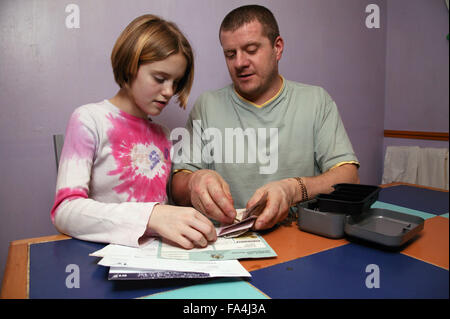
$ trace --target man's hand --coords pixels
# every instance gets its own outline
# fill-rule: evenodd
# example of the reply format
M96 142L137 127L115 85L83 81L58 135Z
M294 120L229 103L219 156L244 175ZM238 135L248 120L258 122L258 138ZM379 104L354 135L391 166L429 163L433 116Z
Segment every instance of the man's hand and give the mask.
M189 177L188 188L192 206L211 218L220 222L228 224L232 223L236 215L236 211L234 207L233 201L228 184L225 181L217 172L211 170L204 169L193 172Z
M247 204L247 208L252 206L260 199L264 192L268 192L268 197L266 207L255 223L255 229L257 230L270 228L287 217L291 206L305 199L302 196L297 180L294 178L289 178L269 183L256 190L254 194ZM307 190L308 197L311 199L320 193L329 193L333 191L332 185L340 183L359 183L358 169L356 165L348 163L331 169L320 175L312 177L301 177Z
M261 214L257 219L254 226L256 230L268 229L272 227L277 223L286 218L289 212L289 208L298 201L298 193L297 180L290 178L269 183L256 190L254 194L247 203L247 209L253 205L267 192L267 201L266 206Z

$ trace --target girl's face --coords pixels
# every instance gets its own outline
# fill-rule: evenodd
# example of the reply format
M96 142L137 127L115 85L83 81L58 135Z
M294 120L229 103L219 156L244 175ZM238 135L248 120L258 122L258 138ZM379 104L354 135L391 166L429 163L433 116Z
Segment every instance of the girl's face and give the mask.
M151 63L144 64L139 67L136 77L129 88L128 92L132 103L130 113L138 117L147 118L148 115L153 116L159 115L176 91L178 83L185 74L187 63L186 59L182 53L177 53L163 60Z

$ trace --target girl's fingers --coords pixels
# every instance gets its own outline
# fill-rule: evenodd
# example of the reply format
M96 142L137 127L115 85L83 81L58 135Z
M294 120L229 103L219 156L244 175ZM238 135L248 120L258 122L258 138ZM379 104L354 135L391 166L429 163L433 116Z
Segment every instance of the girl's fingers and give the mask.
M208 242L204 235L200 232L193 228L189 227L187 228L186 228L183 234L184 237L191 242L194 246L201 247L206 247L208 244Z
M208 242L212 242L216 240L217 236L215 228L211 221L205 216L203 214L199 213L195 215L196 218L192 220L192 227L199 231L204 235Z

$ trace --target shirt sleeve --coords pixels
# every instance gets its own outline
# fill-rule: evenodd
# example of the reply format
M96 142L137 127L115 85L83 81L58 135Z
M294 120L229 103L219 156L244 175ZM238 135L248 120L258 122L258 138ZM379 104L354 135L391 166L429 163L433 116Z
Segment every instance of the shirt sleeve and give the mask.
M202 136L206 121L203 117L202 107L204 106L203 100L205 96L201 95L196 101L190 113L186 122L185 128L176 128L171 131L171 139L174 140L172 152L172 159L173 163L166 190L168 195L169 204L176 204L173 200L172 188L171 186L173 177L177 172L184 171L194 172L201 169L211 169L211 166L207 163L203 161L202 152L205 143Z
M172 171L171 175L180 170L184 170L195 171L201 169L205 169L209 168L208 164L202 161L202 151L205 143L202 138L202 135L206 121L202 118L202 114L201 110L202 106L202 96L196 102L188 117L185 128L175 129L172 132L172 138L179 140L173 144L173 154L172 158L173 162Z
M342 121L335 103L325 90L321 89L320 94L321 106L316 115L316 121L314 135L315 136L314 147L315 159L322 173L334 167L336 167L344 163L351 163L357 165L359 168L359 162L356 156Z
M118 203L107 203L99 202L89 198L91 172L99 141L94 119L88 113L79 108L72 114L67 127L58 172L55 201L51 213L51 219L58 231L82 240L106 243L111 243L137 247L140 239L144 234L153 208L157 203L128 202Z

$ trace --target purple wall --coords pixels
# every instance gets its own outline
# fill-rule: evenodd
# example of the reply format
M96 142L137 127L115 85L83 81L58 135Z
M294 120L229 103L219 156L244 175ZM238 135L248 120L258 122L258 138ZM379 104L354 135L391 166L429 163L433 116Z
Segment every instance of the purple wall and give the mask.
M446 37L449 31L449 16L448 9L443 0L410 0L407 5L402 1L387 1L387 8L386 83L386 96L384 120L384 128L388 130L401 130L433 132L449 132L449 42ZM449 148L449 141L434 141L391 138L385 138L383 145L383 161L387 146L411 146L443 148Z
M387 1L387 8L388 29L387 36L386 73L386 82L385 129L398 130L449 132L449 42L446 37L449 31L449 14L444 0L409 0L406 6L404 1Z
M147 0L76 0L67 2L46 0L1 0L0 5L0 102L2 111L0 117L0 172L2 179L0 190L0 274L2 277L9 242L18 239L52 234L56 232L50 221L49 212L53 202L56 174L51 135L64 132L70 113L79 105L112 97L117 92L108 58L115 40L123 28L135 17L145 13L154 13L177 23L191 41L196 57L196 76L187 111L172 104L157 120L171 128L183 126L194 101L203 91L222 87L230 82L218 39L218 27L225 14L237 6L248 3L257 3L268 6L276 14L286 46L280 66L281 73L288 79L323 86L335 100L361 163L360 175L363 183L377 184L382 179L383 128L401 129L396 125L391 127L391 117L400 116L388 107L384 113L385 105L397 105L398 91L388 90L389 95L385 97L385 85L392 85L393 75L386 80L386 39L389 39L388 52L401 49L402 44L389 35L391 22L385 10L395 10L394 23L402 23L409 1L397 0L398 5L389 5L383 0L279 0L275 1ZM365 27L366 6L372 3L378 4L381 12L381 29L369 29ZM80 29L67 29L65 7L69 3L76 3L80 9ZM434 16L426 16L424 20L440 29ZM441 1L417 0L415 6L428 7L428 3ZM414 48L430 45L427 39L419 39ZM397 64L395 57L388 54L389 69ZM395 35L401 39L403 32L410 36L409 30L401 30ZM443 7L440 16L446 17L448 33L448 14ZM448 119L438 130L448 129ZM415 64L422 64L424 60L417 56ZM398 82L403 79L402 73L396 73ZM404 67L397 72L406 72ZM418 68L416 72L427 72Z

